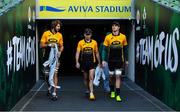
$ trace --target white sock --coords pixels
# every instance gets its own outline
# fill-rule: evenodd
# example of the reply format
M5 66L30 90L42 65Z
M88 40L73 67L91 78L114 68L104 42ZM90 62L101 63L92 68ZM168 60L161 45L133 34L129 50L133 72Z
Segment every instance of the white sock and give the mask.
M54 92L51 94L54 96L56 96L56 93Z
M92 91L90 94L90 95L94 95Z

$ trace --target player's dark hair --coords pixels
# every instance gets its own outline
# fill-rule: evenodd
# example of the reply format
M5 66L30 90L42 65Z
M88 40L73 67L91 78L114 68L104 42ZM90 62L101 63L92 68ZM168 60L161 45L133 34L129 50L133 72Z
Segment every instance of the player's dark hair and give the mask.
M59 23L61 27L62 25L62 24L60 20L55 20L51 22L51 27L52 29L55 28Z

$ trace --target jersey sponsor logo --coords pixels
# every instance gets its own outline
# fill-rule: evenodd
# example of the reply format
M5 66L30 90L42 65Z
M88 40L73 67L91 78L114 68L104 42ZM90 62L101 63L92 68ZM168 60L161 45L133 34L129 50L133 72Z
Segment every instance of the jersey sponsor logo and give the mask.
M57 43L57 39L51 38L47 40L49 41L47 42L52 43Z
M122 47L122 45L120 41L113 41L111 44L111 48L114 47L112 48L117 48Z
M114 41L110 44L113 45L119 45L122 44L118 41Z
M92 52L93 50L93 48L89 47L85 47L83 50L83 52L88 53L88 52Z

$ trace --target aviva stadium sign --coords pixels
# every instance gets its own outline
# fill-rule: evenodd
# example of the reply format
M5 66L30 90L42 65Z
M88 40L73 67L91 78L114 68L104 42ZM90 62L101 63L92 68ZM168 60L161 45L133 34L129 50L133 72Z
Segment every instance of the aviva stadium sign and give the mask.
M37 0L37 7L36 5L37 16L36 14L37 19L127 19L131 18L131 0Z

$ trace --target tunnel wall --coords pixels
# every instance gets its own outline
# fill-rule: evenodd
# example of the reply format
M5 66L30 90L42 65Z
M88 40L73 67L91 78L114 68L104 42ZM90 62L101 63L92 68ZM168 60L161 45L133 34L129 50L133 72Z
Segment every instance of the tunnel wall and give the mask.
M35 83L36 79L36 73L35 48L35 0L23 0L23 1L12 4L12 2L8 4L5 4L4 12L1 13L0 18L0 110L10 110L18 101L21 98L30 90Z
M179 12L170 7L176 7L176 4L169 5L169 7L149 0L137 0L135 4L136 20L135 34L136 48L136 55L135 78L135 82L146 90L172 108L176 110L180 110L180 53L180 22L179 20L180 16ZM167 0L163 0L163 4L167 4L164 2Z

